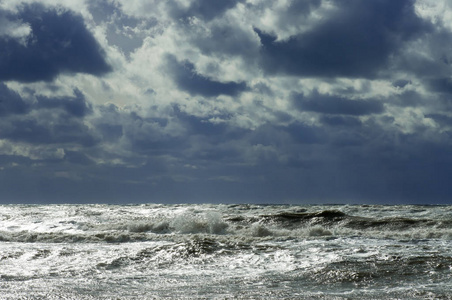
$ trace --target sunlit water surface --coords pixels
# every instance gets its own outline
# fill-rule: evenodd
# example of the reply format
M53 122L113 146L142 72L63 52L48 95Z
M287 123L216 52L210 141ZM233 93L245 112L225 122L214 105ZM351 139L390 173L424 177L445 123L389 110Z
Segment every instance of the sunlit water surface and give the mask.
M105 205L0 205L0 299L156 299L163 298L186 299L446 299L452 299L452 206L354 206L220 205L148 205L119 206Z

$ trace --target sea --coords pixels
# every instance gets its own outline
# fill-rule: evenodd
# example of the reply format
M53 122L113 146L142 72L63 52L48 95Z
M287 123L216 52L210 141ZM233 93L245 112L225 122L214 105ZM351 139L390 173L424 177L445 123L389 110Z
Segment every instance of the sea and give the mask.
M452 299L452 206L392 205L308 205L192 204L171 205L157 204L119 205L0 205L0 299Z

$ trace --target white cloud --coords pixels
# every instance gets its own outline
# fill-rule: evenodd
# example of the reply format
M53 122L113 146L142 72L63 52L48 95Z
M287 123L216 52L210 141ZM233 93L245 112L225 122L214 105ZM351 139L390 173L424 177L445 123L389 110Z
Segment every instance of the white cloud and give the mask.
M31 29L29 24L20 22L21 21L14 21L10 20L3 15L0 10L0 37L6 37L19 40L21 44L25 45L31 33Z
M445 27L452 31L452 3L448 0L417 0L415 4L416 13L422 17L441 27Z
M4 155L25 157L34 160L60 160L64 158L65 153L64 149L53 146L32 145L25 143L12 142L4 139L0 139L0 155Z

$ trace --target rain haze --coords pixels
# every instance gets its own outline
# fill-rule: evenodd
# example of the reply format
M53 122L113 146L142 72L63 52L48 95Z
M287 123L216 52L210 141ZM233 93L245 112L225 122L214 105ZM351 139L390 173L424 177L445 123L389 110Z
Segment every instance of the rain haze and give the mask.
M452 52L452 2L447 0L304 0L169 0L165 1L111 0L88 1L78 0L19 1L3 0L0 4L0 203L134 203L147 202L170 203L302 203L450 204L452 200Z

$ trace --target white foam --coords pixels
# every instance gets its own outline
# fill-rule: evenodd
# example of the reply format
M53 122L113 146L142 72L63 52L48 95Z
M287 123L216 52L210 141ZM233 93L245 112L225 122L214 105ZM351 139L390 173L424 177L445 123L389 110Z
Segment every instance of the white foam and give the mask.
M395 295L404 295L411 283L412 290L429 289L430 296L438 295L450 285L451 229L436 222L434 227L421 222L402 230L389 227L375 227L349 228L345 217L341 222L324 222L319 218L305 220L273 218L286 212L289 217L297 217L296 212L305 207L275 206L239 206L235 207L208 205L174 205L110 206L106 205L84 206L0 206L0 238L9 242L0 242L1 279L0 294L8 295L14 290L24 299L27 292L39 292L42 299L49 290L56 295L73 295L84 291L93 297L146 298L182 297L192 295L208 298L213 295L220 295L254 298L287 298L294 297L307 298L320 288L326 296L348 295L352 298L383 298L387 295L381 291L388 285L388 279L376 277L357 293L349 288L352 284L358 286L363 283L359 281L353 282L355 266L360 265L366 268L365 272L386 272L377 268L388 268L388 272L400 267L407 270L399 272L405 290L397 291L394 286L386 289ZM385 211L391 215L397 215L397 208L375 207L319 207L306 207L308 213L334 209L339 209L345 213L371 219L386 218ZM400 211L408 213L406 218L417 219L437 218L447 222L450 211L426 208L402 207ZM416 259L426 261L422 266L425 270L420 279L413 278L407 279ZM329 276L336 276L336 284L326 285ZM340 280L347 280L348 290L342 286ZM430 280L430 287L424 284Z
M185 213L178 215L169 223L169 227L180 233L207 233L218 234L225 233L226 229L228 228L228 224L223 221L221 216L219 213L211 212L200 214Z

